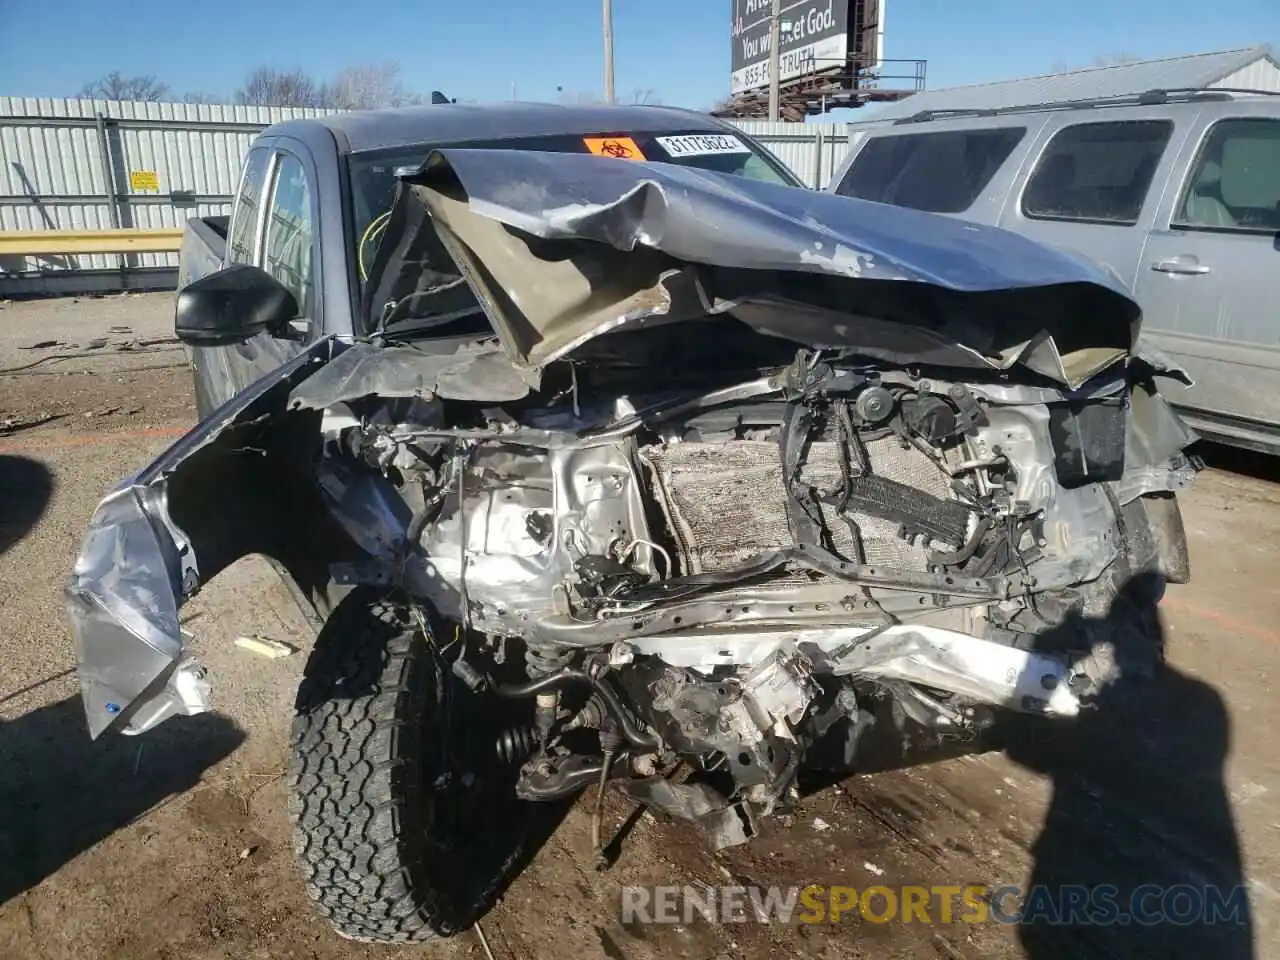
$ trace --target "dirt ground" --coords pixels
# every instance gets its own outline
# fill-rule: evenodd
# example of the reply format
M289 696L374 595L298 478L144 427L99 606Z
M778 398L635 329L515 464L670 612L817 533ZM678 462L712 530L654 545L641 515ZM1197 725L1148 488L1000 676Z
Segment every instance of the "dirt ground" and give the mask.
M294 865L281 776L294 693L310 639L294 604L263 562L246 559L218 578L185 610L186 628L215 685L216 714L170 721L144 737L88 740L74 675L74 651L60 596L87 519L104 492L157 454L193 422L189 375L170 332L169 296L137 295L0 305L0 948L0 958L314 960L441 956L515 958L884 958L1280 957L1280 756L1274 748L1274 696L1280 661L1280 468L1210 448L1211 463L1182 502L1192 550L1193 584L1171 588L1161 607L1171 666L1138 701L1117 704L1060 738L1009 742L1007 749L856 776L807 796L786 821L768 823L754 843L714 856L687 825L660 822L611 794L608 821L615 830L630 820L617 862L603 873L592 869L586 797L573 805L479 927L433 948L386 948L343 941L313 915ZM984 885L1047 883L1247 886L1249 926L1033 927L951 921L819 924L622 924L619 909L624 884ZM268 662L233 646L235 636L257 633L294 644L299 654Z

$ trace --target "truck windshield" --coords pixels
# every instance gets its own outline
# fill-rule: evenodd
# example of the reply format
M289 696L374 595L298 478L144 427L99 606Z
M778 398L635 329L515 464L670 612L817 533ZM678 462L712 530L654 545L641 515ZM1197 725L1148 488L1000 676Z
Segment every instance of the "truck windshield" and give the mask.
M802 187L802 183L774 157L756 147L746 138L730 133L710 133L703 131L638 132L594 138L571 135L557 135L445 144L427 144L353 154L349 161L358 273L362 286L376 251L385 214L393 203L396 169L419 166L433 150L454 147L473 149L511 149L571 153L591 153L624 157L638 152L640 159L691 166L783 185Z

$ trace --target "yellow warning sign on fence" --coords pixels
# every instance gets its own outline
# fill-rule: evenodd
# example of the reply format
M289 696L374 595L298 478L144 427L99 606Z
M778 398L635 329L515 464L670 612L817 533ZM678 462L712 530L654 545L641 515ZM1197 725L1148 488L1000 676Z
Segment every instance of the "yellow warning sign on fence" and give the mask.
M159 181L157 171L141 170L129 171L129 181L132 190L159 190Z

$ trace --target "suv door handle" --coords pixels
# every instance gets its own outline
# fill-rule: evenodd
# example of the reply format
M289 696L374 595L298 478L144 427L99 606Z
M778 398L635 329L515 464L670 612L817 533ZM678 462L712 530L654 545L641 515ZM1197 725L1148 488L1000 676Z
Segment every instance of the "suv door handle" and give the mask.
M1165 273L1183 275L1203 275L1211 272L1211 268L1198 262L1197 258L1191 255L1179 255L1152 263L1151 268L1156 271Z

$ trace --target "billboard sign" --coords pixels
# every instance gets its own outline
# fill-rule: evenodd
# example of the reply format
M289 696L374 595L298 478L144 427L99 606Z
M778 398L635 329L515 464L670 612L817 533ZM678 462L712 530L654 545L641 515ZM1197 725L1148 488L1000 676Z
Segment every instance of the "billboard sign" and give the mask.
M857 52L863 69L873 73L882 67L884 54L884 16L885 0L863 0L858 18L851 18L859 21L854 29L861 29L861 35L854 38L858 44Z
M850 51L850 0L783 0L781 7L782 30L779 48L780 82L839 67ZM769 79L772 0L733 0L732 59L732 93L769 85Z

